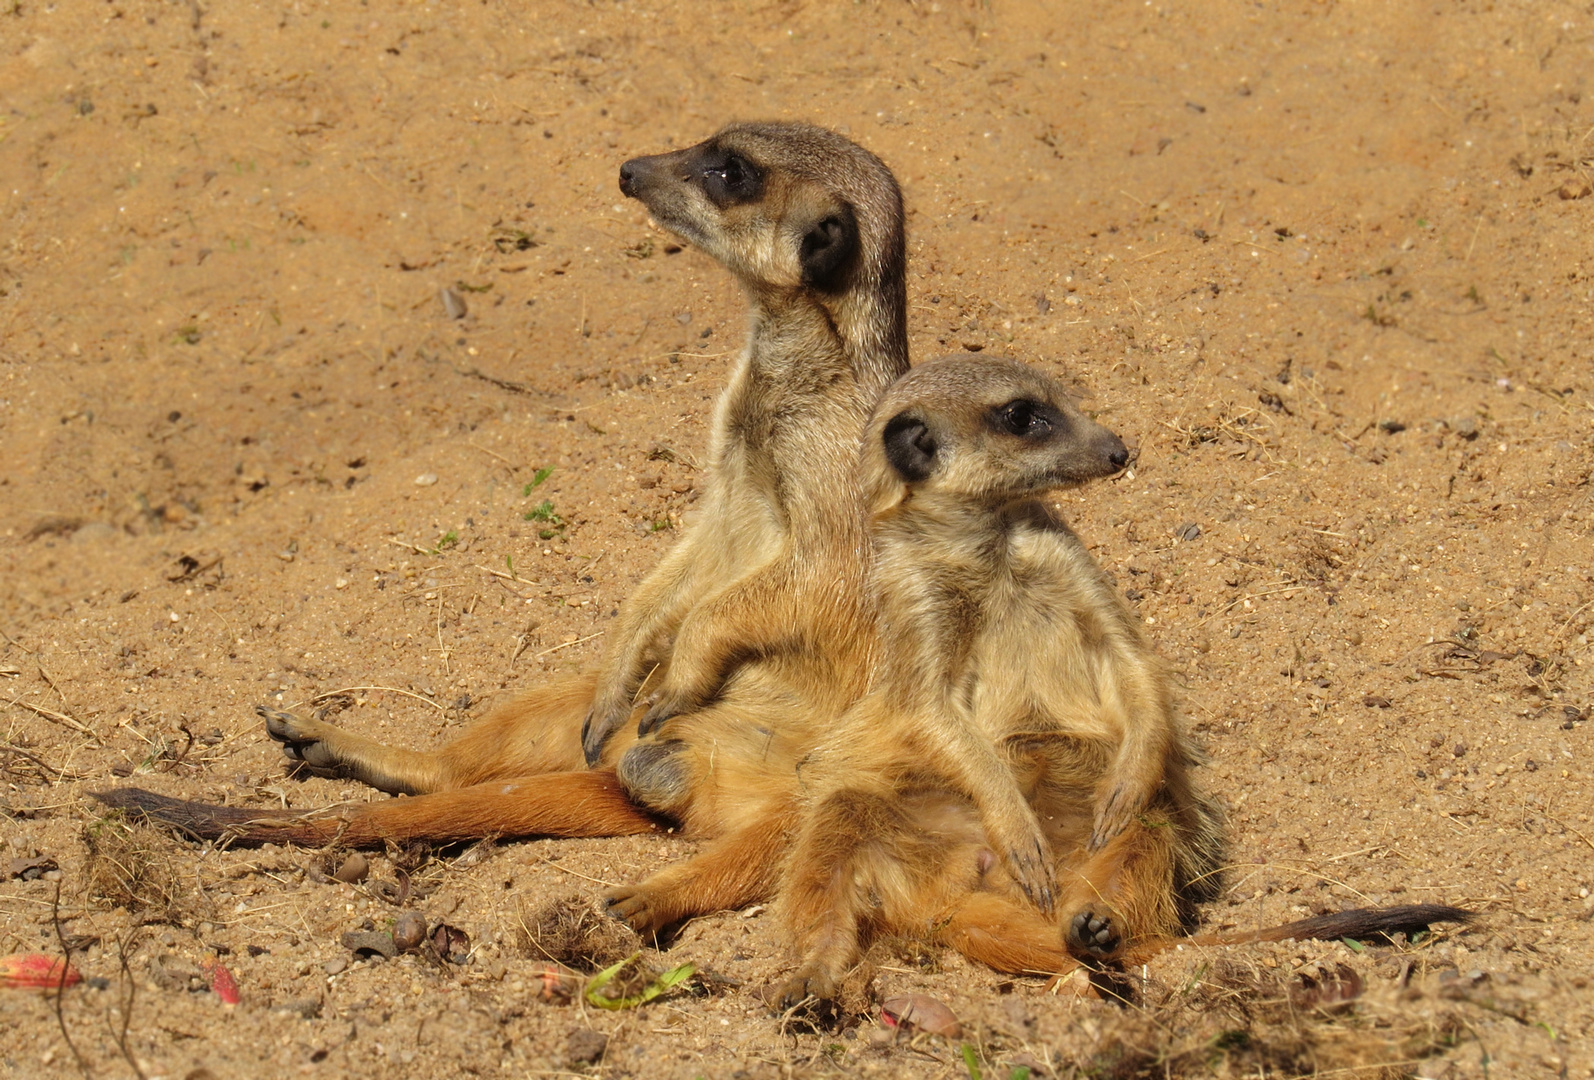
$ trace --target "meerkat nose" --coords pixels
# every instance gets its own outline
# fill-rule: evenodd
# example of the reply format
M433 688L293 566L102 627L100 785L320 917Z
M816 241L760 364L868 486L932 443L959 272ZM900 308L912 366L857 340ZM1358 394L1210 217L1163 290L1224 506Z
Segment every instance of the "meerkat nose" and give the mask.
M634 187L638 169L637 162L633 159L622 164L619 171L619 187L623 195L630 197L634 197Z

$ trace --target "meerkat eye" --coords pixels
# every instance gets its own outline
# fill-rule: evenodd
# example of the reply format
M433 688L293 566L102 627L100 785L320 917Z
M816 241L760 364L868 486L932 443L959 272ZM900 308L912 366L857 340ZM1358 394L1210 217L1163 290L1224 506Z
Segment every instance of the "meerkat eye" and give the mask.
M735 154L726 154L710 160L703 168L702 176L705 193L717 203L745 202L757 198L761 187L761 174L752 164Z
M1060 419L1052 409L1042 403L1024 399L1016 399L994 410L994 425L1001 430L1014 435L1027 438L1043 438L1051 434L1055 420Z

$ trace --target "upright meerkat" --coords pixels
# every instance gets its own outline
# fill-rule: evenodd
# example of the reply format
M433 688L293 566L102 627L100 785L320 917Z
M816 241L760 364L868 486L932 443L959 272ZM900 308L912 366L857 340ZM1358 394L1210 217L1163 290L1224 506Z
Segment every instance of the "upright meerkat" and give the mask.
M868 660L858 636L871 622L861 605L864 538L852 472L857 433L883 389L907 368L904 245L900 193L880 161L832 132L798 125L733 125L703 144L672 153L629 160L621 169L621 190L644 203L657 221L721 261L741 283L750 304L749 343L716 408L702 511L709 526L691 530L624 606L604 665L584 743L592 762L611 733L629 718L641 680L656 662L669 660L651 686L642 732L708 702L737 665L764 655L800 655L832 668L847 698ZM745 648L750 639L761 643L758 655Z
M599 765L612 735L631 714L643 679L652 671L644 729L706 702L742 664L796 656L811 666L822 701L851 703L866 679L874 626L865 604L862 519L853 472L857 434L882 390L907 368L905 250L901 196L893 175L874 155L839 135L804 123L731 124L705 142L672 153L629 160L620 169L620 190L645 204L656 220L724 264L742 285L750 304L748 341L715 408L698 521L622 605L595 685L579 738L587 764ZM310 767L409 794L443 791L491 779L572 768L565 720L584 683L575 681L518 695L452 744L422 754L388 747L310 718L266 711L270 734ZM750 637L763 643L756 657L742 648Z
M882 651L878 680L809 760L807 808L783 883L780 903L802 964L782 992L785 1003L830 996L871 932L926 935L1004 971L1056 974L1170 940L1189 928L1195 903L1214 896L1223 840L1218 810L1189 777L1196 756L1177 720L1167 674L1110 579L1044 497L1048 492L1114 473L1127 462L1123 442L1074 408L1053 379L1013 361L950 357L915 368L889 388L870 422L861 452L861 484L870 508ZM1055 916L1021 901L1010 874L988 849L991 814L1013 813L1012 794L1037 817L1060 860ZM1438 907L1349 912L1328 920L1223 939L1360 934L1393 930L1463 914Z

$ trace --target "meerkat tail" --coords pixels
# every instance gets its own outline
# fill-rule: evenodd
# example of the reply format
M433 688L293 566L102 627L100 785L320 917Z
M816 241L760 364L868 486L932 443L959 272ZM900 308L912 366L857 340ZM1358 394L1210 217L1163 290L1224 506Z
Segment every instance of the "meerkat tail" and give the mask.
M1469 923L1476 919L1476 912L1442 904L1415 904L1384 907L1358 908L1316 916L1269 928L1237 934L1202 935L1192 939L1196 943L1231 944L1255 941L1364 939L1384 937L1397 933L1409 934L1428 931L1432 923L1442 922Z
M1352 909L1316 916L1276 926L1251 931L1197 935L1185 938L1160 938L1143 942L1133 949L1131 963L1141 963L1175 945L1213 946L1294 940L1365 940L1385 938L1397 933L1411 934L1428 931L1433 923L1448 922L1469 924L1477 920L1477 912L1442 904L1415 904Z
M665 824L627 799L612 769L553 774L486 784L429 795L316 811L272 810L220 806L173 799L131 787L93 795L107 806L201 839L225 839L238 846L288 842L314 846L333 842L353 847L382 845L386 840L447 842L488 836L601 837L661 832Z

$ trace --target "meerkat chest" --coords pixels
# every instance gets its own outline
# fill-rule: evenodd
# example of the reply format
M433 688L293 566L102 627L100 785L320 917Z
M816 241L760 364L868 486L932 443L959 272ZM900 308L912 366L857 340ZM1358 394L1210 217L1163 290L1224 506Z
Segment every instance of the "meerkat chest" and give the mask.
M1111 612L1104 610L1095 565L1070 537L1041 537L1024 537L1008 551L1010 557L982 600L980 626L962 679L969 716L993 737L1029 730L1111 739L1120 735L1116 701L1120 645L1112 631Z

